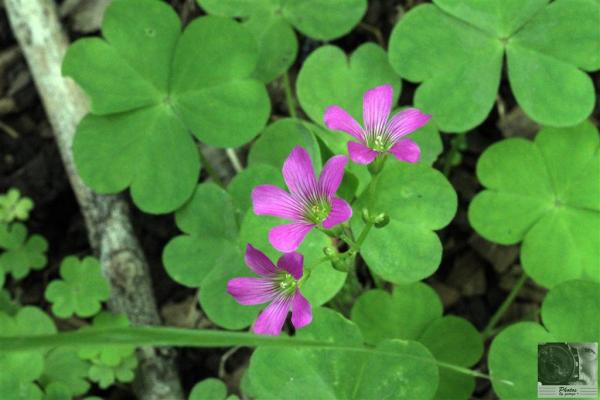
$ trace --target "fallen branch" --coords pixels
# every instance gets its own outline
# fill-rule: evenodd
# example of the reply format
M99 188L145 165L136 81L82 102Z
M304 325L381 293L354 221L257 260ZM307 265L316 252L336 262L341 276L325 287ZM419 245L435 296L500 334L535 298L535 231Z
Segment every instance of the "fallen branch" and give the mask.
M61 76L61 63L69 42L62 30L53 0L5 0L5 5L13 31L25 56L52 127L70 181L85 220L91 247L100 258L104 274L111 284L111 298L108 305L113 311L126 314L134 325L160 325L152 289L147 262L131 227L128 206L122 197L114 195L99 195L92 192L84 184L75 169L71 147L77 124L88 111L87 99L78 87L71 81ZM178 400L183 397L174 362L174 351L157 350L148 347L138 350L139 367L134 388L138 397L142 399Z

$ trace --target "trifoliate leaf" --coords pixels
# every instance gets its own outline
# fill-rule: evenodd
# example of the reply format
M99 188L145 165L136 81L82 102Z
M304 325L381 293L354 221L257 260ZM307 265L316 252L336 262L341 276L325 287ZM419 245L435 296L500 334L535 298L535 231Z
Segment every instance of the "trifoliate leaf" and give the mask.
M73 151L78 171L86 183L98 193L115 193L130 187L133 200L142 210L152 213L163 213L175 210L191 196L199 175L199 156L190 132L200 140L214 146L235 147L250 141L264 126L270 111L269 99L263 84L251 77L257 63L257 45L247 30L232 20L216 17L200 17L190 24L181 32L180 22L175 12L163 2L152 0L117 0L107 8L102 27L103 38L83 38L74 43L65 56L62 72L77 81L90 97L92 113L81 122L74 140Z
M394 283L405 284L421 280L431 275L437 268L441 260L442 248L439 238L433 231L443 228L454 216L457 206L457 198L454 189L443 175L438 171L425 165L404 163L388 160L376 183L375 191L365 190L355 206L359 210L369 205L374 215L383 212L389 216L391 222L383 228L371 230L361 248L360 252L371 270L380 277ZM364 223L355 213L352 226L357 235L361 232Z
M600 339L600 284L578 280L574 280L558 284L549 291L542 305L541 315L544 326L529 322L519 322L503 330L493 341L490 350L488 363L494 389L501 399L537 399L538 357L538 344L551 342L576 343L597 343Z
M419 338L418 341L427 347L438 361L444 362L463 367L471 367L480 360L483 353L483 343L481 335L470 322L462 318L454 316L445 316L434 321L430 324ZM440 368L440 382L435 398L439 400L452 399L470 399L475 387L475 378L444 368Z
M138 363L135 355L129 355L121 360L120 364L114 365L107 365L94 359L88 373L89 379L94 382L97 382L100 388L104 389L116 382L120 382L127 383L133 381L135 376L134 372Z
M367 343L376 344L387 339L395 339L416 340L432 322L442 316L443 308L440 298L431 287L421 282L416 282L412 284L397 286L391 294L379 289L369 290L358 297L351 311L352 321L358 325Z
M319 128L310 123L295 119L288 118L281 119L268 126L261 134L257 141L253 145L248 156L248 165L267 164L276 168L280 171L285 160L289 155L292 149L297 146L301 146L308 151L312 161L318 171L322 163L319 145L313 133Z
M269 182L271 182L279 186L283 186L283 179L280 169L270 165L258 163L255 165L251 165L233 177L228 186L227 189L233 200L236 210L237 215L241 219L252 206L251 197L251 193L255 186Z
M53 382L45 388L44 400L71 400L73 397L69 387L66 384L58 382Z
M89 317L98 313L101 308L101 302L107 300L110 296L110 288L108 283L102 274L100 264L97 259L91 257L87 257L81 260L71 256L64 259L60 267L60 274L63 280L53 280L47 287L45 293L46 299L52 303L52 312L57 316L61 318L69 318L74 314L80 317Z
M315 123L322 125L324 112L327 107L333 105L338 105L345 109L358 121L362 121L362 108L364 91L383 84L391 84L394 90L394 105L400 95L401 83L400 77L395 73L389 64L384 50L376 44L366 43L357 48L349 58L340 48L330 45L321 47L310 54L303 64L296 83L298 99L303 109ZM339 132L331 132L337 135L349 135Z
M33 204L32 200L26 197L21 197L19 190L12 188L5 194L0 196L0 222L7 223L13 222L15 220L20 220L24 221L28 219L29 213L33 208Z
M466 320L453 316L442 317L443 310L441 300L432 288L420 282L414 284L397 286L391 294L379 289L370 290L362 294L356 301L351 311L352 319L359 327L367 343L374 344L391 339L416 340L427 347L438 361L469 368L480 359L483 353L483 344L479 332ZM439 384L435 399L468 399L475 387L475 378L442 367L439 372Z
M382 399L386 398L429 399L433 398L437 387L438 369L430 352L422 345L413 341L390 340L380 343L376 348L362 352L351 349L362 346L362 339L359 329L351 322L332 310L320 308L314 310L314 318L312 323L298 332L296 336L301 339L327 340L350 347L342 349L276 348L258 348L251 357L249 372L253 393L257 400L279 398L284 389L286 398L296 398L319 399L325 396L329 399Z
M549 288L567 280L580 278L600 282L600 237L597 233L600 229L600 166L598 130L588 122L571 128L545 128L540 131L533 142L519 138L507 139L492 145L483 153L477 164L477 176L486 189L475 197L469 206L469 221L476 231L486 239L502 244L513 244L522 241L521 260L524 270L538 283Z
M44 359L45 351L41 350L32 351L6 352L0 352L0 394L0 398L10 398L16 393L26 393L31 394L33 398L38 398L38 392L31 383L42 375L44 368ZM31 306L22 307L13 317L0 311L0 336L6 336L17 337L21 336L50 334L57 333L53 322L41 309ZM4 382L3 376L10 377L12 382ZM10 392L18 387L18 392Z
M259 46L259 58L255 75L264 82L268 82L279 76L290 67L296 56L298 45L292 27L309 37L320 40L331 40L346 34L359 22L366 10L367 4L366 0L346 0L341 2L337 0L305 0L300 2L281 0L253 0L245 1L197 0L200 6L209 14L231 17L241 17L246 20L245 24L253 34Z
M194 385L191 392L188 400L225 400L227 393L227 388L224 382L218 379L214 378L209 378L201 381Z
M47 259L45 254L48 248L47 242L41 235L33 235L27 238L27 229L22 223L4 224L0 223L0 248L5 250L0 256L0 269L12 274L13 278L18 279L24 278L28 274L31 269L37 270L41 269L46 265Z
M14 316L18 312L19 308L20 308L18 304L11 299L10 293L6 290L0 288L0 312L4 313L10 316Z
M594 103L594 89L591 79L584 71L590 72L600 68L600 38L597 34L597 17L600 12L600 5L592 0L558 0L548 4L548 0L536 0L528 2L497 0L483 2L475 0L460 1L434 0L435 5L425 4L414 8L401 18L391 34L389 49L390 63L403 78L416 82L422 82L415 95L415 106L434 116L439 129L449 132L464 132L481 123L487 116L492 108L498 92L504 56L506 55L510 85L519 104L528 116L542 124L554 126L570 126L581 122L591 114Z
M15 378L14 374L10 371L3 370L0 376L0 397L4 400L42 400L43 396L43 393L38 385L30 381L21 381Z
M43 373L39 380L41 384L45 387L47 394L49 388L55 384L60 383L66 386L70 397L84 394L89 388L89 384L86 380L87 372L90 367L90 363L81 359L78 355L76 348L68 347L60 347L51 350L46 356Z

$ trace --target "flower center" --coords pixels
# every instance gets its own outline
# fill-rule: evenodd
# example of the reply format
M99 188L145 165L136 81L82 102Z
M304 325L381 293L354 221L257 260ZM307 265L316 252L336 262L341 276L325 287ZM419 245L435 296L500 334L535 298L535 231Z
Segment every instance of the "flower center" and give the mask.
M305 217L310 221L316 224L322 223L328 217L331 210L331 204L326 200L319 200L308 207Z
M375 133L367 136L367 147L379 152L383 152L388 150L391 146L390 140L383 134L379 133Z
M281 272L283 273L279 273L275 279L275 283L278 291L282 294L286 295L286 296L290 295L294 293L297 285L297 282L291 274L286 272Z

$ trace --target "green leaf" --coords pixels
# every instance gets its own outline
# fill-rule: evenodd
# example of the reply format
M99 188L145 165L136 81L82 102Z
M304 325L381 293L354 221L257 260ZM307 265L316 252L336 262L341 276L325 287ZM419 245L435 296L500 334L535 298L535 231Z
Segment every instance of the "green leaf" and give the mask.
M549 291L542 305L542 318L545 328L536 323L522 322L512 325L501 332L493 341L490 350L488 362L493 385L496 392L502 399L537 399L537 385L530 382L537 382L537 356L538 344L550 342L586 343L600 341L600 300L598 296L600 289L600 284L577 280L560 283Z
M265 83L269 82L285 72L292 64L297 55L298 44L292 26L305 35L317 40L332 40L348 33L360 21L366 10L367 4L366 0L308 0L300 2L281 0L235 0L231 1L211 0L197 0L200 6L209 14L231 17L241 17L246 20L245 25L252 33L258 45L258 61L255 76Z
M176 281L189 287L199 287L205 278L218 263L219 258L226 256L237 249L236 243L238 227L235 218L233 202L228 193L213 183L206 183L198 186L192 198L184 207L177 211L176 216L177 225L185 234L174 238L166 246L163 253L163 260L167 273Z
M312 52L302 65L296 84L298 100L306 114L316 123L322 125L324 112L327 107L333 105L340 105L359 121L362 121L362 100L365 91L379 85L386 84L392 84L394 91L393 103L396 102L400 95L401 83L400 77L393 71L387 60L385 52L381 47L372 43L365 43L355 50L349 58L340 48L331 45L323 46ZM331 132L332 135L347 135L340 132Z
M68 388L69 397L81 395L88 391L90 385L85 379L90 366L89 362L80 359L77 353L77 349L73 347L59 347L52 350L46 355L44 369L43 373L39 380L42 385L48 393L50 387L58 383L64 384Z
M80 317L89 317L98 313L101 308L101 302L107 300L110 296L110 286L102 274L100 264L97 259L90 257L85 257L82 261L75 257L71 256L65 258L61 264L60 269L60 274L63 280L53 280L47 287L45 293L45 298L52 303L52 312L57 316L61 318L69 318L74 314Z
M229 329L242 329L250 324L258 312L259 306L242 306L236 303L226 290L227 281L237 276L251 276L252 272L244 263L242 248L238 240L238 229L235 208L232 197L225 191L213 183L200 184L191 200L176 213L176 223L185 234L173 238L163 250L163 261L167 272L174 280L189 287L200 288L200 303L210 319L214 322Z
M322 163L321 159L319 145L313 133L319 128L312 124L304 121L288 118L278 120L266 128L251 148L248 157L248 163L250 166L260 164L267 164L281 170L283 164L293 148L297 146L301 146L307 150L311 158L316 169L319 170Z
M483 354L483 342L481 336L475 327L468 321L462 318L454 316L448 316L432 321L418 340L427 347L438 361L446 362L456 365L469 367L478 362ZM475 378L447 369L440 369L440 382L435 398L440 400L447 399L469 399L475 388Z
M290 348L278 349L267 347L260 347L252 354L249 370L252 387L257 399L278 398L284 393L287 398L367 399L398 398L428 399L433 397L437 386L438 372L433 359L425 347L416 342L409 341L392 340L380 343L375 349L364 353L345 351L341 349L319 350L304 348ZM362 345L362 338L357 327L334 311L322 308L314 310L314 320L311 324L297 333L298 338L307 339L333 340L337 343L353 347ZM374 385L373 381L382 383Z
M201 381L194 385L191 392L188 400L224 400L227 395L227 388L224 382L218 379L214 378L208 378Z
M26 197L21 197L20 190L12 188L5 194L0 196L0 222L4 222L9 223L15 220L27 220L29 216L29 212L33 209L33 204L32 200Z
M11 353L2 351L0 355L0 392L0 398L15 398L20 399L41 398L41 391L31 383L42 375L44 368L44 356L47 349L40 350L36 350ZM21 337L28 335L54 334L56 330L53 322L41 309L31 306L24 306L13 317L0 311L0 337L5 336ZM15 396L16 393L25 393L31 397L25 395ZM8 381L4 381L3 376L8 377Z
M600 68L600 41L596 32L600 4L592 0L558 0L548 4L548 0L536 0L528 2L498 0L483 2L472 0L460 2L448 0L435 0L435 5L428 4L416 7L403 16L392 32L389 47L390 63L403 78L416 82L422 82L415 95L415 105L433 116L440 130L450 132L464 132L480 124L490 112L496 99L505 53L507 60L509 81L517 101L527 115L540 124L556 126L569 126L581 122L590 115L594 102L594 89L591 79L584 71L590 72Z
M289 23L279 16L269 13L265 14L256 14L245 22L244 25L252 34L256 40L258 47L258 61L253 76L265 83L269 83L287 71L293 64L298 52L298 42L294 32Z
M135 376L134 372L138 363L136 358L133 354L122 359L120 363L116 365L108 365L98 361L99 360L92 360L93 365L89 368L88 375L89 379L94 382L97 382L101 389L105 389L116 382L122 382L127 383L133 381Z
M148 213L160 213L174 210L188 199L198 179L200 165L195 144L183 125L168 107L158 105L120 114L112 114L107 116L87 115L80 123L73 144L74 157L78 172L87 185L99 193L115 193L130 187L133 200L139 208Z
M550 287L567 280L579 278L600 281L600 238L596 233L600 228L600 163L598 130L588 122L572 128L543 128L533 142L522 139L509 139L494 144L483 153L477 165L477 175L486 189L473 199L469 208L469 220L474 229L486 239L502 244L513 244L522 241L521 260L524 270L539 284Z
M414 282L425 278L435 272L441 260L442 247L439 239L433 230L441 229L450 222L456 212L457 204L456 193L443 174L433 168L420 164L399 163L391 161L384 168L379 177L375 191L372 208L373 213L384 212L390 217L390 224L380 229L372 229L360 250L361 254L373 272L384 279L398 284ZM370 193L367 189L355 207L359 209L365 204L369 204ZM353 229L359 233L363 224L358 215L353 220Z
M322 40L331 40L346 34L361 20L367 9L367 2L364 0L347 0L343 1L335 0L307 0L302 2L294 1L284 1L282 5L282 10L283 14L291 24L303 34L312 38Z
M4 313L10 316L14 316L18 311L20 307L16 302L12 300L9 292L4 289L0 289L0 312Z
M43 395L42 391L35 383L27 381L25 382L15 379L14 374L9 371L4 371L0 376L0 397L4 400L41 400Z
M57 382L53 382L45 388L45 393L44 400L68 400L72 399L72 395L68 386L62 383Z
M256 276L245 264L242 251L232 247L232 250L225 256L219 258L215 264L215 268L209 273L203 281L199 293L199 300L203 310L211 321L219 325L228 329L242 329L248 327L255 319L260 309L264 307L259 305L251 306L239 305L227 291L227 282L235 277Z
M81 359L91 361L96 365L114 368L120 365L127 358L134 354L135 346L129 345L118 345L109 344L102 346L83 346L78 349L78 354ZM108 312L102 312L95 316L91 326L86 326L80 330L89 332L102 331L114 328L121 328L129 326L129 321L125 315L117 314L112 314Z
M86 92L91 100L92 113L82 121L74 140L74 157L77 168L84 181L94 190L103 193L115 193L130 187L134 203L144 211L152 213L168 213L182 205L192 194L199 175L199 158L190 131L200 140L214 146L235 147L250 141L264 126L270 111L269 99L263 84L252 78L257 59L257 46L244 27L231 20L215 17L199 17L181 33L179 18L167 4L153 0L119 0L111 3L106 12L102 28L104 38L86 38L78 40L68 50L63 65L63 73L73 78Z
M376 344L384 340L391 339L417 340L428 326L435 320L441 317L443 312L443 307L439 297L431 287L421 282L416 282L409 285L396 286L392 294L380 289L370 290L360 295L354 304L351 311L352 321L358 325L367 343Z
M27 235L27 229L24 224L18 223L9 224L7 223L0 223L0 248L3 248L5 250L13 250L19 248L26 239Z
M263 184L271 183L279 186L283 186L284 182L279 168L274 167L270 165L264 165L259 162L255 165L251 165L234 176L228 185L227 190L233 199L237 215L243 217L248 209L252 208L251 193L254 187Z
M360 328L367 343L376 344L389 339L417 340L428 348L438 361L465 367L471 366L479 360L483 353L483 344L479 332L466 320L453 316L442 317L443 308L440 298L432 288L419 281L413 284L395 287L392 295L381 289L370 290L362 294L356 301L351 311L352 319ZM459 371L445 368L439 370L439 384L435 399L468 399L475 387L475 377L463 374Z
M0 248L7 250L0 255L0 269L12 274L13 278L20 279L28 275L31 269L39 270L46 266L47 259L45 254L48 248L47 242L41 235L33 235L27 238L27 228L18 222L10 225L0 224Z

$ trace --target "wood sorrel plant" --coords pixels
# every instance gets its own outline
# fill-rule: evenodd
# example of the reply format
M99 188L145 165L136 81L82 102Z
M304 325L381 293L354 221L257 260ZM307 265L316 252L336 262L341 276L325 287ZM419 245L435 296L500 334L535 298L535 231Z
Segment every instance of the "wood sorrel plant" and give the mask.
M66 257L44 293L53 316L86 326L57 336L55 322L40 308L18 305L19 280L45 265L47 245L43 237L28 237L24 223L33 204L12 191L0 197L0 285L11 289L0 291L0 400L20 393L28 399L81 397L93 384L102 388L134 379L136 346L255 347L238 390L245 398L370 399L470 399L478 376L491 380L495 392L503 399L535 398L536 344L542 341L598 341L600 230L599 142L597 129L587 120L594 104L593 87L586 72L599 69L600 40L594 37L599 6L594 0L460 1L439 0L409 8L392 28L389 43L365 15L367 0L197 0L206 14L183 25L166 2L155 0L113 0L105 14L100 37L76 40L64 57L63 72L82 87L91 101L91 112L80 122L73 146L76 168L86 184L101 194L129 190L134 204L149 214L174 213L179 235L170 238L161 256L169 278L196 291L204 323L227 330L129 326L127 318L100 311L111 292L98 259ZM484 189L470 201L468 219L474 231L492 243L521 244L517 282L484 323L444 313L448 300L423 281L440 267L443 246L437 234L456 215L458 198L447 177L462 157L471 163L473 150L466 135L453 136L442 173L432 166L443 149L439 131L462 133L482 122L496 101L504 58L507 62L508 83L517 103L530 118L545 125L533 141L513 137L488 146L477 162L477 178ZM502 328L504 314L530 281L549 289L538 319ZM210 146L226 149L237 174L221 181L204 149ZM195 385L189 399L226 399L228 389L221 380L208 378ZM348 33L359 23L378 43L318 45ZM397 108L403 87L401 77L419 83L413 105ZM468 368L479 368L488 342L489 376ZM225 363L236 347L222 356L218 377L227 373ZM487 140L490 123L473 135ZM300 50L297 76L289 70ZM202 168L210 178L199 183ZM499 114L503 117L502 99L497 98Z

